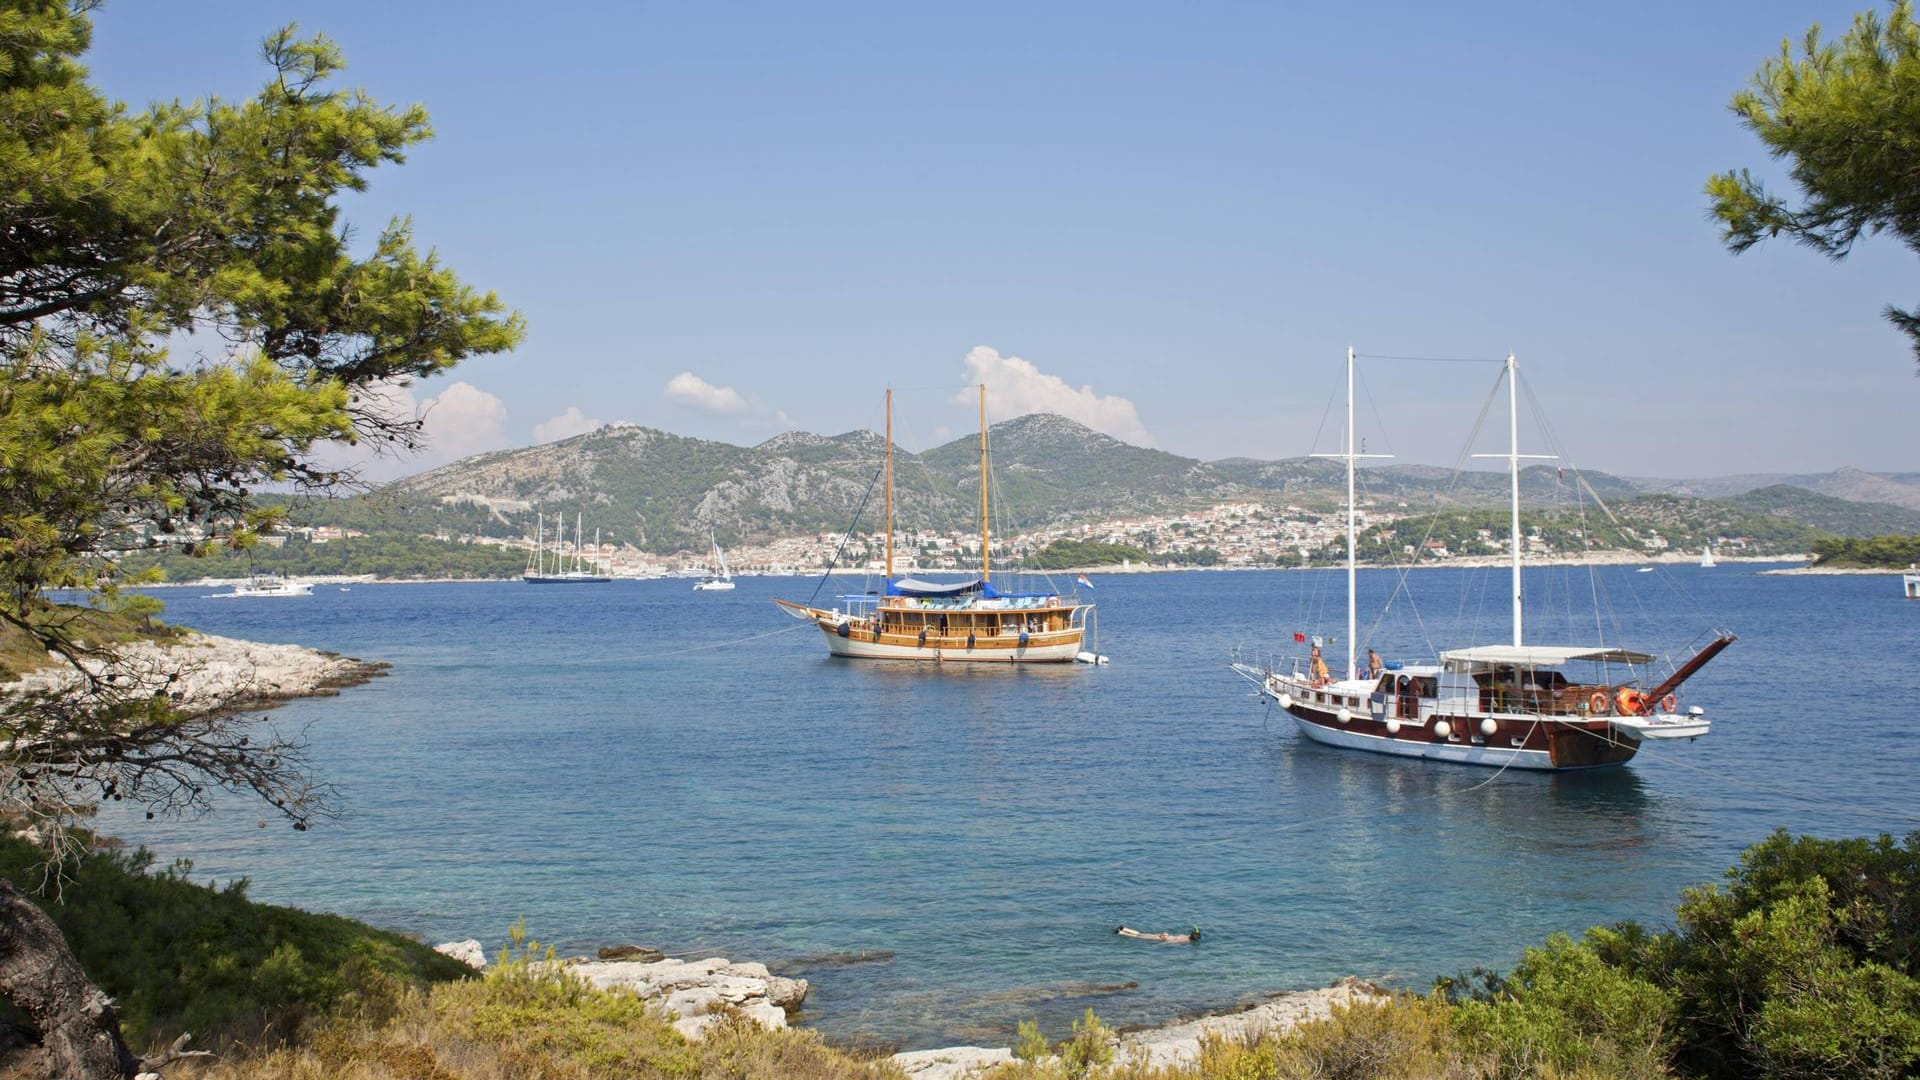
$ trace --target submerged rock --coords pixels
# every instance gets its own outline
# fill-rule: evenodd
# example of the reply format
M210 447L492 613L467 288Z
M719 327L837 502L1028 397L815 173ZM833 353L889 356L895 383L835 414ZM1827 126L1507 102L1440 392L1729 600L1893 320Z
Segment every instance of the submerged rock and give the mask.
M628 944L630 945L604 946L598 949L597 956L599 960L633 960L641 962L655 962L665 959L665 954L657 950Z

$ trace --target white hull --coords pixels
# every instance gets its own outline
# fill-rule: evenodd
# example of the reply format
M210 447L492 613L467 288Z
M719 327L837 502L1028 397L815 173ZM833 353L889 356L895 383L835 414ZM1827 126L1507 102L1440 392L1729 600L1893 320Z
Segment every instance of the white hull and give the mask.
M243 585L235 586L229 596L236 598L269 598L304 597L312 595L313 585L299 581L273 585L251 586Z
M1348 730L1333 729L1295 717L1297 728L1310 739L1327 745L1390 755L1489 767L1564 771L1554 765L1547 751L1421 742L1370 735Z
M717 581L711 582L703 581L697 583L692 587L696 591L730 591L735 589L735 584L730 581Z
M1080 652L1083 635L1077 631L1052 636L1052 641L1032 640L1026 647L998 648L977 647L969 650L963 643L923 647L865 640L856 635L841 637L834 628L823 624L821 629L833 656L858 659L901 660L936 662L1021 663L1057 663L1074 661Z

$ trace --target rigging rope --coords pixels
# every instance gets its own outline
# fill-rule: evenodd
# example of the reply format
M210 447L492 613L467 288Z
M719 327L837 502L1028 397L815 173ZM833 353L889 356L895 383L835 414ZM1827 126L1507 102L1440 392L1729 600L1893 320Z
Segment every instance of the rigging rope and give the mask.
M853 519L822 576L806 603L811 606L833 571L851 539L872 493L884 470L883 468L876 470L857 508Z

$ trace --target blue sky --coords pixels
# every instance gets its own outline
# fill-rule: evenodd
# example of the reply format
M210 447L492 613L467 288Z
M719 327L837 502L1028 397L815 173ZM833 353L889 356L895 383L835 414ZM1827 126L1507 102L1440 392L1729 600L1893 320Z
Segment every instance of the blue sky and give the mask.
M1724 107L1765 57L1816 20L1836 32L1867 2L1628 4L584 4L111 1L95 15L94 78L123 100L250 94L266 79L257 42L287 21L338 40L351 64L346 80L386 102L426 104L438 136L347 204L363 238L398 212L471 283L495 290L531 322L524 346L411 390L434 408L435 460L620 420L744 444L793 428L829 433L878 425L881 388L901 386L898 435L917 447L972 428L956 390L986 373L997 416L1051 404L1131 439L1200 458L1296 456L1313 446L1348 343L1366 353L1499 358L1512 349L1576 465L1632 475L1699 476L1737 472L1920 469L1920 381L1905 343L1878 312L1918 301L1912 256L1882 238L1839 265L1784 242L1731 257L1705 218L1704 178L1729 166L1779 173ZM1451 463L1491 381L1492 368L1379 362L1363 369L1372 404L1359 429L1408 462Z

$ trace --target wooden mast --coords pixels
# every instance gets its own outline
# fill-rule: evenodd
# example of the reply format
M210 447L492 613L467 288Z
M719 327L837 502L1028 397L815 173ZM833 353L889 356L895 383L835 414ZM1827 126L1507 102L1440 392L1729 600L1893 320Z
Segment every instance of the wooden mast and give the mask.
M893 577L893 519L892 496L893 491L891 462L892 452L891 425L891 388L886 390L885 453L885 507L885 576L887 583L891 584Z
M980 412L980 472L982 535L981 549L982 571L982 583L990 581L989 549L987 428L985 406L985 384L979 384Z

